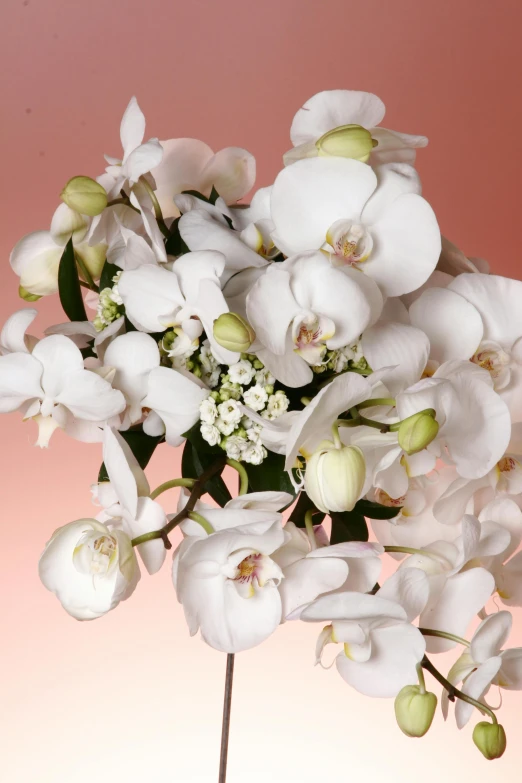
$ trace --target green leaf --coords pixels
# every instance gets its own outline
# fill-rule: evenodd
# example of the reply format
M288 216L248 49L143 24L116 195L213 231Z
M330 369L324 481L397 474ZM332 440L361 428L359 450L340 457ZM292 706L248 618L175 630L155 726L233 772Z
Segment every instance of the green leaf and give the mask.
M100 291L106 288L112 288L114 284L113 277L118 273L122 271L120 267L117 266L106 261L103 267L101 272L99 285Z
M289 518L297 527L304 528L305 526L305 515L307 511L312 510L316 508L304 490L299 495L297 502ZM322 512L314 513L313 521L314 525L318 525L322 522L326 515Z
M331 513L332 529L330 541L331 545L348 541L368 541L369 534L367 524L363 515L354 511L349 512Z
M190 189L182 191L182 194L192 196L207 203L216 203L211 201L211 199L205 196L200 192L196 190L192 189Z
M191 440L187 439L183 452L182 459L182 476L185 478L197 478L215 461L217 456L223 455L221 448L217 454L198 450ZM224 481L221 476L217 475L212 478L206 483L205 488L212 498L222 507L232 499L229 491Z
M157 446L164 440L163 436L152 437L148 435L141 429L123 431L119 433L129 445L140 466L145 469L151 458ZM98 477L98 482L103 482L109 480L104 463L102 463Z
M88 320L82 295L72 241L72 237L66 245L60 260L58 272L58 284L60 301L64 311L70 321L84 321Z
M179 217L172 222L170 229L170 236L167 238L165 246L167 254L174 256L179 256L189 252L189 248L188 247L182 238L179 229Z
M364 499L360 499L356 504L354 510L355 511L369 518L379 520L387 520L396 517L400 512L402 507L388 507L375 502Z
M213 205L215 205L218 198L219 198L219 194L214 185L213 184L212 188L208 201Z
M284 468L285 456L268 451L267 456L260 465L244 464L249 480L249 490L253 492L268 491L283 491L288 493L295 497L296 491L287 473Z

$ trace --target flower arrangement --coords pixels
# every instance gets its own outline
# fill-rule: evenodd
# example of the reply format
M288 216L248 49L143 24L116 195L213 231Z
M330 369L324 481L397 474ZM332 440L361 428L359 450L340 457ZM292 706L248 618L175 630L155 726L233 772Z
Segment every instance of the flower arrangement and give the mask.
M232 147L215 152L197 139L145 139L145 119L134 97L121 119L122 158L106 157L108 166L97 179L76 175L65 185L49 231L34 231L17 242L10 259L26 303L58 293L67 321L49 328L41 340L26 333L38 311L25 307L9 317L0 335L0 412L17 411L38 424L37 446L46 447L57 428L80 441L101 443L104 461L92 490L97 516L67 523L54 532L39 561L40 578L77 620L97 619L131 596L140 580L140 562L150 575L162 568L176 527L183 536L172 557L173 584L191 632L228 656L221 778L224 782L234 654L261 643L287 621L319 623L315 660L322 666L332 644L338 673L348 685L369 696L394 698L397 724L408 737L423 737L433 721L438 696L427 690L426 671L442 686L441 707L446 719L452 701L458 729L476 713L485 717L474 727L473 740L486 759L499 758L506 748L505 733L486 697L491 687L522 690L522 648L506 648L513 620L507 607L522 605L522 493L522 282L489 274L486 261L468 258L441 234L433 211L423 196L414 158L428 139L383 128L384 104L371 93L339 90L316 94L296 113L291 128L292 148L272 186L255 190L249 205L238 203L255 187L255 159L246 150ZM152 490L143 471L156 448L183 447L181 475ZM433 659L452 648L462 653L444 674ZM227 465L238 473L239 493L233 498L221 475ZM156 498L178 487L177 509L168 515ZM382 578L384 559L394 572Z

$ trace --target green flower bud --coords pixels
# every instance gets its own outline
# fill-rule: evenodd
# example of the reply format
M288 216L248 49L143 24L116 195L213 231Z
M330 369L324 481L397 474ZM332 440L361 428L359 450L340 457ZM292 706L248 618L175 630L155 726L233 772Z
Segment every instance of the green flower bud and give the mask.
M481 721L475 727L473 733L473 740L478 749L479 749L486 759L491 760L501 757L506 749L506 735L503 726L497 723L491 723L487 721Z
M409 737L422 737L428 732L433 720L437 704L437 696L433 693L421 690L420 685L408 685L403 688L396 697L394 706L396 718L399 727L404 734Z
M347 446L339 448L325 441L307 462L305 477L305 486L306 492L316 507L325 513L351 511L360 497L364 485L366 473L366 463L362 452L357 446Z
M33 294L28 291L22 286L20 284L18 292L20 298L27 302L33 302L37 301L42 297L39 295Z
M337 127L329 131L319 138L316 144L319 156L332 156L350 158L363 162L367 162L373 149L379 143L373 139L369 131L360 125L354 124L350 124Z
M222 313L214 322L213 334L218 344L226 349L243 353L250 347L255 338L255 334L252 328L248 322L236 313Z
M83 176L76 176L69 180L61 193L61 198L69 207L79 213L93 217L98 215L104 210L107 205L107 194L103 186L89 177Z
M437 436L439 429L439 425L435 418L436 412L432 409L426 409L401 421L398 431L398 442L402 449L409 455L415 454L428 446Z

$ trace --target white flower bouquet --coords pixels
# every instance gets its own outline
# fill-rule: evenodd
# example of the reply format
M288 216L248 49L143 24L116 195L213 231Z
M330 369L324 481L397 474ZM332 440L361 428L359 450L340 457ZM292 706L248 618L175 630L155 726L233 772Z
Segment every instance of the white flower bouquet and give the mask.
M434 212L423 196L414 158L428 139L382 128L384 105L374 94L340 90L316 94L296 114L291 127L292 146L272 186L255 191L249 205L237 203L254 188L255 160L246 150L233 147L216 152L197 139L145 140L145 118L133 97L121 122L122 159L106 156L108 167L97 179L77 175L66 184L49 230L25 235L11 252L11 266L20 279L20 295L27 303L58 293L67 321L47 329L42 340L26 334L38 311L25 307L8 318L0 337L0 412L17 411L38 424L38 446L46 447L57 428L79 441L101 443L104 461L93 489L95 517L66 523L53 533L40 559L40 578L78 621L98 618L132 595L140 580L140 562L151 575L163 566L175 527L183 534L172 561L173 584L191 632L228 657L220 780L224 782L234 654L261 643L286 621L319 622L316 662L324 666L327 645L336 646L336 670L349 686L368 696L394 698L398 725L407 736L422 737L431 725L438 697L427 689L425 671L442 686L441 707L446 718L452 701L458 729L478 714L473 740L486 759L499 758L506 748L505 733L486 697L491 687L522 690L522 649L507 646L513 617L504 607L522 606L522 463L522 282L491 275L483 259L470 259L441 235ZM144 471L155 449L182 448L181 475L151 490ZM221 475L227 465L239 474L238 496L232 497ZM435 663L438 654L454 649L461 654L444 674ZM177 508L167 515L157 497L178 487ZM385 559L396 567L387 579L381 576Z

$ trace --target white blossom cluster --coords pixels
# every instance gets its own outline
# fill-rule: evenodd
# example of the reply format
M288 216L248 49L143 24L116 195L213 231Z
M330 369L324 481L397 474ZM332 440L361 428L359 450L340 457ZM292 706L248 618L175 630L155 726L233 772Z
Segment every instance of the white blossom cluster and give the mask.
M289 406L289 400L284 390L274 391L275 378L255 356L242 354L240 360L227 368L227 372L222 374L219 388L212 392L200 405L201 434L204 440L212 446L219 445L231 459L259 465L268 454L261 440L262 425L251 420L244 412L242 405L259 414L263 419L274 420L286 412Z
M96 315L93 321L94 328L99 332L121 317L124 311L123 302L119 294L117 284L122 272L118 272L112 279L114 285L100 290L96 310Z
M40 579L74 618L99 618L133 593L140 577L139 559L151 575L163 567L170 536L181 530L172 565L173 583L190 631L218 650L234 654L264 642L285 621L319 622L316 660L322 664L325 647L335 646L337 672L346 683L367 696L394 698L398 724L411 737L428 731L438 701L427 685L442 684L441 707L446 719L453 700L456 725L462 729L476 710L486 716L475 728L473 739L487 759L502 756L506 739L487 698L490 688L522 690L522 647L508 646L514 608L522 601L522 282L491 274L484 260L468 257L441 234L433 209L423 197L414 159L428 139L383 128L384 104L371 93L337 90L315 94L295 115L290 132L292 147L272 185L254 190L249 204L238 203L254 189L256 169L252 154L234 146L215 152L199 139L145 140L145 119L134 97L124 113L120 130L122 150L96 179L75 176L65 186L48 230L34 232L17 242L10 259L25 303L59 293L65 319L38 336L27 333L38 312L29 305L7 319L0 335L0 412L15 412L38 426L38 446L47 447L56 430L80 441L100 444L105 472L93 488L97 516L64 524L51 537L40 560ZM183 448L182 472L152 491L144 469L154 449ZM220 475L226 463L240 474L240 495L230 499ZM157 497L178 486L178 507L168 515ZM436 664L438 654L457 650L453 664Z

